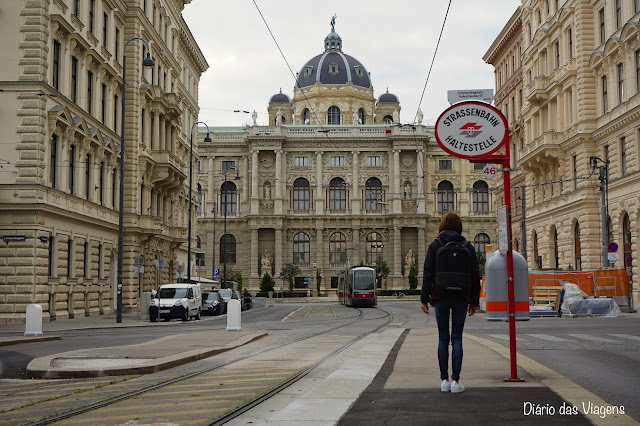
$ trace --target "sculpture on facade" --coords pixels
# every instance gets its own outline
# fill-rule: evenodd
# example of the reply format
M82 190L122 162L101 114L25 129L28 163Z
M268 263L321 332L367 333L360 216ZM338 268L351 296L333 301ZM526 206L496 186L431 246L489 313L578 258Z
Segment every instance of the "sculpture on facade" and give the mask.
M335 32L335 24L336 16L338 15L334 15L331 19L331 28L332 32Z
M409 181L405 182L404 191L404 197L406 198L410 198L411 196L411 185Z
M270 270L272 265L272 257L270 253L265 249L265 251L261 258L261 264L263 271L266 269Z
M358 115L357 111L354 111L352 115L352 121L353 125L357 125L360 124L359 116Z
M281 125L282 123L282 115L281 110L279 107L276 112L276 118L275 116L276 124L277 125Z
M408 272L415 264L415 256L412 251L412 249L410 249L406 255L405 258L405 268Z
M264 185L264 199L270 199L271 197L271 187L269 182L266 182Z
M398 110L396 108L393 113L393 120L394 124L399 124L400 122L400 118Z

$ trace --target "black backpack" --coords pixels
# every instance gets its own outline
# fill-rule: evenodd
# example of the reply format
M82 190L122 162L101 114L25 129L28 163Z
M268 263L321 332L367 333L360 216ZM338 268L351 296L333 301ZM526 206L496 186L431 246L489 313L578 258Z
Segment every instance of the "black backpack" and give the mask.
M441 246L436 250L435 273L435 293L440 296L444 296L466 298L470 293L472 278L472 268L471 253L465 246L469 243L465 240L461 242L449 242L445 244L440 238L435 238Z

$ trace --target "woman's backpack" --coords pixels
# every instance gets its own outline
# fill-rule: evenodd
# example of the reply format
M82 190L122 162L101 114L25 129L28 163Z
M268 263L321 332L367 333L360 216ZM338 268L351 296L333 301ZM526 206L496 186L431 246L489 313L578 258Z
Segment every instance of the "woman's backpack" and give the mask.
M461 242L449 242L445 244L440 238L435 238L441 246L436 250L435 271L435 291L437 295L444 296L466 298L470 293L472 277L472 266L471 253L466 247L468 241L464 240Z

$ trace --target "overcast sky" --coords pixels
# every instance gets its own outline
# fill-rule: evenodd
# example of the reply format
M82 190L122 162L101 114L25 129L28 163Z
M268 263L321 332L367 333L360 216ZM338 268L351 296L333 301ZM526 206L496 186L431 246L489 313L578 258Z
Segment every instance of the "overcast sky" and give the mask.
M295 75L308 60L324 51L324 39L330 31L330 17L337 14L335 30L343 40L343 52L357 58L370 73L376 99L387 90L400 98L402 123L413 122L421 97L447 8L449 0L341 1L335 3L282 0L244 0L215 1L209 0L194 0L184 8L184 17L211 68L202 75L199 88L200 120L211 126L239 126L251 122L250 115L232 112L235 110L257 111L259 124L267 124L267 107L270 97L280 91L292 97L295 80L272 38L255 4L259 7ZM493 67L484 63L482 58L519 4L521 0L453 0L423 100L420 105L424 115L424 124L433 124L442 111L448 107L447 90L460 89L494 89Z

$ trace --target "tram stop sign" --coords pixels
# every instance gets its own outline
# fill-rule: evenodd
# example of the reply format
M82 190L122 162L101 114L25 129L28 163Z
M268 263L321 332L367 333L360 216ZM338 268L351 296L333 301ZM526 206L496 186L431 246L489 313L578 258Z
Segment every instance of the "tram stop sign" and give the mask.
M498 150L508 139L509 132L506 118L499 110L487 103L480 101L465 101L453 105L444 111L437 120L435 127L435 135L438 143L442 149L450 154L461 158L470 159L488 156Z

